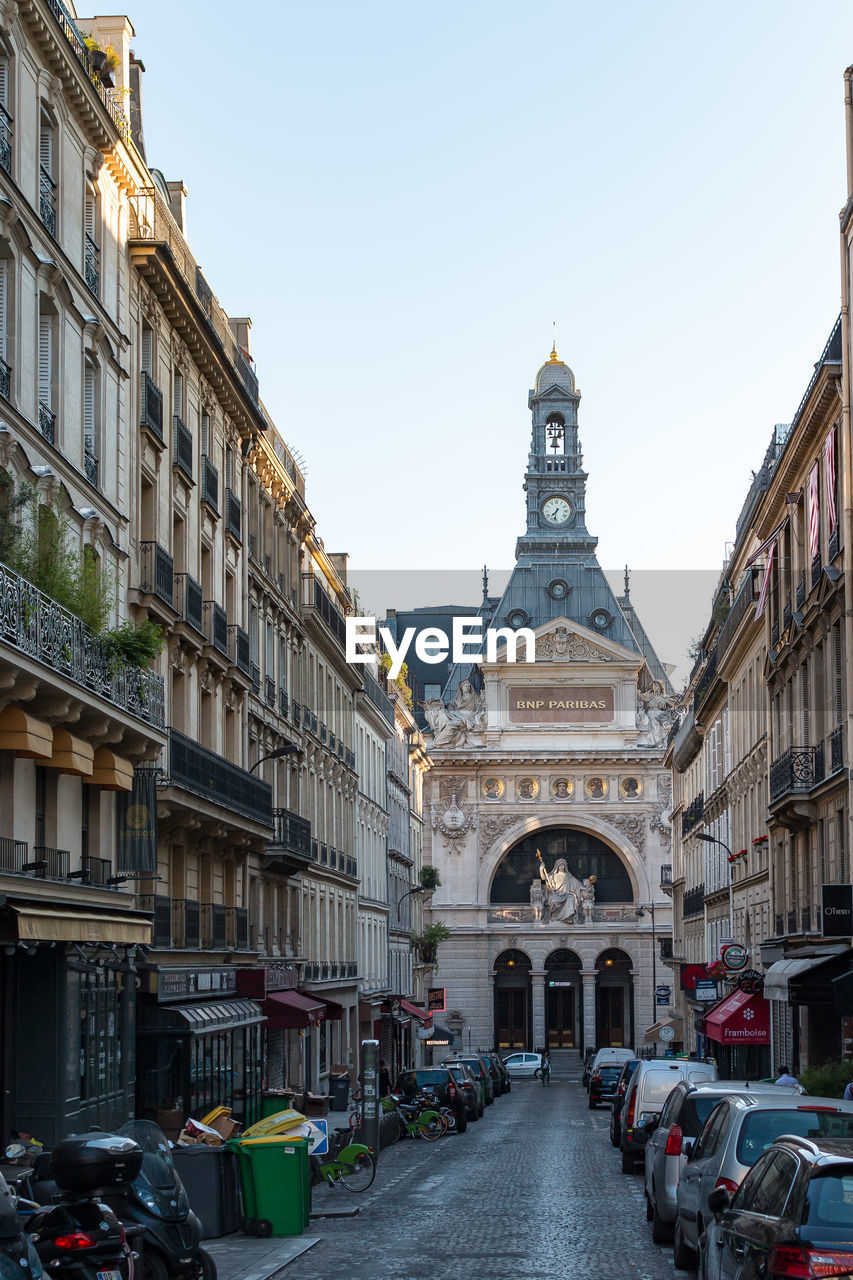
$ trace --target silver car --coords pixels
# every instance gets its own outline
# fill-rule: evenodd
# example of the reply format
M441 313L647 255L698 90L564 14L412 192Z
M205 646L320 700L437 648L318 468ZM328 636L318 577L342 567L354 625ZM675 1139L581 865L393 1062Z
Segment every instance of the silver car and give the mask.
M539 1079L541 1075L541 1068L542 1058L540 1054L527 1052L517 1052L504 1057L503 1061L512 1079L534 1078Z
M672 1089L657 1120L647 1124L647 1131L651 1128L646 1147L644 1180L647 1220L652 1222L652 1237L655 1243L663 1243L672 1239L677 1210L677 1186L686 1164L690 1142L696 1139L714 1107L724 1098L734 1093L745 1094L767 1093L790 1097L802 1091L798 1088L743 1081L716 1081L696 1084L684 1079Z
M701 1236L714 1217L708 1206L708 1197L715 1188L724 1187L733 1194L758 1157L780 1136L788 1134L820 1140L830 1138L853 1139L853 1103L833 1098L817 1098L796 1094L782 1097L750 1090L750 1093L734 1094L720 1101L711 1113L691 1148L677 1188L677 1215L674 1228L674 1261L676 1268L695 1269Z

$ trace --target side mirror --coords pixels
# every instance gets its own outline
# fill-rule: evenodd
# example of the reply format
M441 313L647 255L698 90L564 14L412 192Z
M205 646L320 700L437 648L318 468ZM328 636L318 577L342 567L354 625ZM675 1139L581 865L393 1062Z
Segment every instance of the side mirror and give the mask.
M682 1153L688 1161L693 1158L694 1144L693 1140L685 1140L682 1145Z
M731 1201L731 1193L724 1187L719 1187L711 1191L708 1197L708 1207L718 1222L725 1210L729 1208Z
M648 1118L644 1123L644 1127L648 1135L653 1132L654 1132L660 1124L660 1115L658 1114Z

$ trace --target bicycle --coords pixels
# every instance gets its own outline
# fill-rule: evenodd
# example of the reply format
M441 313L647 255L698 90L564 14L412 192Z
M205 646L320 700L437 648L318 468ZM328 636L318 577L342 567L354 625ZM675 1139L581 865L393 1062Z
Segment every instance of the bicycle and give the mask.
M354 1193L359 1193L367 1190L373 1183L376 1171L376 1164L370 1147L361 1143L343 1142L349 1138L349 1131L346 1127L334 1130L336 1144L340 1148L335 1155L329 1158L312 1157L312 1164L316 1172L318 1181L322 1178L332 1189L339 1184Z
M349 1107L350 1111L349 1122L349 1127L352 1131L361 1128L362 1117L361 1104L362 1106L363 1096L360 1088L356 1088L351 1091L349 1099Z
M434 1141L446 1134L448 1127L447 1122L441 1113L425 1102L424 1098L418 1097L410 1104L404 1102L401 1095L392 1094L404 1136L415 1138L419 1137L428 1141Z

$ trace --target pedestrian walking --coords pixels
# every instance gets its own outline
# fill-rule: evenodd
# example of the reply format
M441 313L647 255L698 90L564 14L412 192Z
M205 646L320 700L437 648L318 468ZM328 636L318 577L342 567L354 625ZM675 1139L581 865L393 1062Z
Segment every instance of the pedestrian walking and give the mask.
M853 1100L853 1080L847 1083L843 1092L843 1100Z
M541 1068L541 1074L543 1086L550 1086L551 1064L550 1058L547 1048L542 1055Z
M791 1074L787 1065L780 1064L777 1069L779 1073L778 1077L775 1082L776 1084L791 1087L798 1085L797 1079Z
M380 1098L386 1097L390 1094L391 1090L390 1074L384 1059L380 1059L379 1066L379 1076L378 1081Z

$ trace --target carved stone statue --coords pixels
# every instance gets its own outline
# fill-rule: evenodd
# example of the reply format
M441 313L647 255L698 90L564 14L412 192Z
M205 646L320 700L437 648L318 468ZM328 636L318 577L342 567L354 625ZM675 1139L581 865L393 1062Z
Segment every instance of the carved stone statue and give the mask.
M485 694L475 692L470 680L462 680L453 700L448 707L439 699L430 699L423 704L425 716L433 733L433 747L466 747L470 745L472 733L482 731L486 726Z
M656 682L650 689L638 692L637 725L641 732L637 740L637 746L663 746L677 714L675 710L677 699L673 696L664 694L663 687Z
M544 901L542 881L539 879L535 879L531 882L530 891L530 900L533 913L534 921L541 922L543 915L543 905Z
M577 917L579 897L581 888L580 882L569 872L566 860L562 857L556 861L552 872L548 872L542 859L541 853L537 849L536 854L539 861L539 873L545 888L545 907L548 920L569 923Z
M593 908L595 895L594 882L594 877L584 878L580 892L580 899L584 923L589 924L593 922Z

